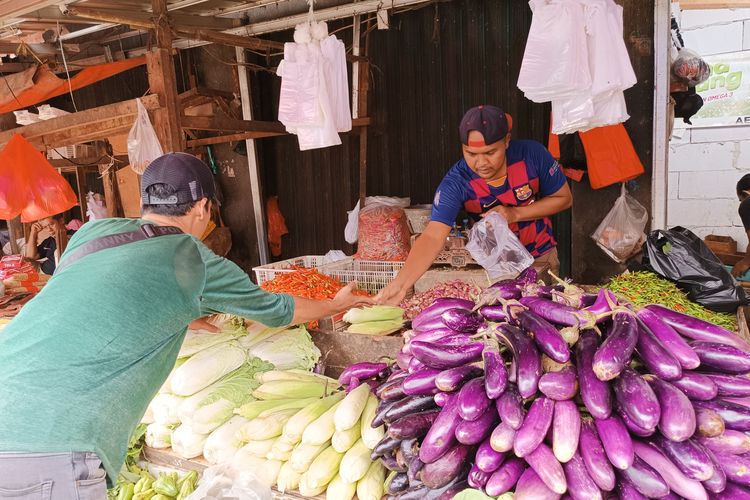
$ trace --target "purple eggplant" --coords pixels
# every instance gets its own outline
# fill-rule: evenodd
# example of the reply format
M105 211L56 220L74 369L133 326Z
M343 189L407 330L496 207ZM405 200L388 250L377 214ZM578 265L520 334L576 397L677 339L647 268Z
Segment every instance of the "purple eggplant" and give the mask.
M388 364L384 363L360 362L348 366L341 374L338 380L341 385L348 385L352 377L362 380L377 377L384 373L388 367Z
M409 353L403 351L402 349L396 356L396 365L403 370L407 370L412 357Z
M712 451L724 454L743 454L750 453L750 436L742 432L730 430L725 430L723 434L713 437L706 437L702 436L697 438L702 445Z
M750 488L746 488L740 485L731 482L727 482L726 487L723 491L715 496L715 500L750 500Z
M654 391L661 407L661 413L658 426L661 433L669 439L675 441L684 441L694 434L696 429L696 418L693 405L686 395L681 391L671 384L651 375L646 375L646 379Z
M624 411L622 407L619 402L615 404L615 409L630 433L640 437L647 437L653 435L656 429L646 429L641 427L632 420L626 411Z
M551 490L533 469L533 467L525 470L519 479L516 485L514 495L514 500L556 500L560 499L561 495Z
M490 438L491 446L494 450L500 453L504 453L513 449L513 445L516 435L516 431L505 422L501 422L493 431Z
M477 377L467 382L458 392L457 401L459 414L463 420L473 421L479 419L487 410L491 406L492 402L486 395L484 377Z
M431 427L440 412L439 410L429 410L413 414L409 414L397 420L393 421L389 424L387 432L391 437L404 440L414 438L420 438L424 436Z
M673 441L663 436L655 436L654 441L669 459L688 477L697 481L704 481L709 479L713 474L713 467L710 459L706 452L704 447L694 440L690 439L680 442Z
M735 376L716 374L704 374L718 387L718 395L722 397L743 397L750 396L750 379L743 376Z
M726 430L724 421L719 414L715 411L704 408L699 408L695 410L696 415L697 435L704 437L714 437L722 435Z
M583 311L567 305L558 303L551 300L535 297L523 297L518 301L530 310L537 314L551 323L566 326L578 326L582 328L591 328L596 322L596 316L588 311Z
M533 312L528 310L521 310L515 314L515 319L525 331L530 333L539 349L552 359L560 363L566 363L570 358L570 351L568 345L556 328L546 320Z
M401 453L401 455L405 462L410 462L418 457L419 442L419 438L410 438L402 440L399 446L399 450Z
M580 454L577 451L568 461L563 464L563 470L564 470L568 488L568 493L573 500L601 500L603 497L600 489L590 476L588 472L585 464Z
M470 445L475 445L480 443L489 437L499 420L499 417L494 407L490 406L479 419L472 421L464 420L457 425L456 432L456 437L459 443Z
M612 408L611 394L609 384L600 380L593 371L592 366L594 355L597 348L598 342L596 333L591 330L585 330L581 335L576 347L576 355L578 375L581 397L587 409L595 418L602 419L610 416Z
M436 300L429 306L423 310L412 319L412 326L416 331L436 319L438 319L442 322L442 314L450 309L457 308L472 309L474 306L474 302L469 300L453 298L441 298Z
M413 483L419 480L419 474L424 465L425 464L417 457L410 461L407 468L407 473L406 473L410 483Z
M514 488L523 472L526 468L526 463L521 459L513 457L507 460L503 465L492 474L485 486L485 490L486 494L495 497L503 494Z
M708 496L701 483L686 476L681 471L670 459L666 457L662 451L652 444L640 441L634 441L634 448L636 455L642 460L656 470L672 491L681 496L689 500L708 500Z
M680 363L669 351L659 339L645 324L641 319L637 320L639 332L636 347L641 359L650 372L665 380L669 381L679 379L682 374L682 367Z
M407 372L410 374L424 369L428 366L421 362L418 358L414 357L410 360L407 370Z
M621 474L620 474L618 479L617 488L616 490L618 495L618 500L645 500L648 498L646 496L642 495L628 478Z
M455 396L455 394L444 392L439 392L434 395L434 399L435 403L438 407L443 408L451 398Z
M475 462L478 468L485 472L491 473L497 470L501 466L505 459L505 454L495 451L492 447L490 438L486 438L480 445L477 450L475 458Z
M421 471L420 476L423 483L431 489L437 489L447 485L460 474L465 470L466 463L468 462L470 449L467 445L457 444L451 448L435 461L425 463Z
M513 279L521 285L530 285L536 283L538 280L538 273L537 269L532 266L530 266L525 269L519 273L520 274Z
M645 308L650 310L660 317L662 321L672 326L675 330L683 336L699 341L703 341L713 343L719 343L733 346L746 352L750 351L750 345L733 332L712 323L681 313L660 305L649 305Z
M494 342L484 348L482 355L484 364L485 388L487 396L493 400L497 399L504 392L508 382L508 376L502 356L497 345Z
M635 317L628 313L615 313L609 334L597 350L593 358L592 370L601 381L608 381L618 376L629 362L638 339L638 329Z
M627 429L619 416L613 415L606 419L595 419L594 422L606 454L613 466L621 470L625 470L632 465L634 457L633 444Z
M547 487L551 490L560 495L564 494L567 489L567 484L561 464L558 462L550 448L542 442L534 451L525 456L525 460L529 465L539 476Z
M468 481L462 480L458 476L457 480L442 488L437 490L431 490L431 493L425 496L422 500L451 500L461 492L469 488ZM432 497L433 492L438 496Z
M460 346L445 346L433 343L415 341L411 343L412 356L429 367L443 370L481 360L480 359L485 344L480 343L476 343Z
M514 439L513 448L515 455L522 458L535 450L538 445L542 443L551 425L555 407L555 402L547 398L542 397L535 400L532 404L521 427L517 432Z
M475 463L471 468L469 472L468 479L468 483L472 488L479 489L483 489L492 474L481 470Z
M407 489L409 485L408 476L404 473L396 473L386 484L386 492L390 495L394 495L399 493Z
M455 432L456 428L461 421L461 418L458 411L458 398L456 397L451 399L441 411L422 442L419 453L419 459L426 464L434 462L444 454L456 443Z
M721 467L726 475L727 480L747 487L750 486L750 457L742 455L733 455L715 452L714 454Z
M552 440L553 452L558 461L565 463L569 461L573 456L578 448L581 428L581 417L577 405L571 401L557 401L555 404L552 428Z
M390 424L391 423L402 418L407 415L425 411L435 408L434 400L432 396L412 396L400 400L389 408L384 417L384 421Z
M633 485L640 493L649 498L660 498L668 494L670 489L659 473L644 461L636 456L632 465L622 473Z
M671 326L666 323L654 312L647 308L638 311L637 316L642 322L661 342L664 346L674 357L679 362L683 369L690 370L697 368L700 364L700 360L697 355L679 333Z
M520 298L521 294L521 290L519 282L515 280L503 280L492 284L484 291L488 294L489 298L494 298L496 297L505 300L514 300Z
M715 455L709 448L705 450L711 461L713 468L713 474L711 478L703 482L704 488L713 493L720 493L726 488L727 478L725 473L721 465Z
M715 398L718 393L718 388L710 378L702 374L690 371L683 371L682 378L670 382L679 389L692 400L710 400Z
M372 422L371 427L376 428L384 424L385 420L385 415L389 408L401 400L381 400L378 404L375 415Z
M468 364L444 370L435 378L435 385L440 391L450 392L458 390L465 382L482 374L483 370L478 366L472 364Z
M736 347L724 344L699 341L701 342L694 342L690 345L699 357L704 368L709 367L717 371L734 374L742 374L750 372L750 353L744 351Z
M579 451L590 476L601 490L610 491L614 488L616 479L612 466L607 457L603 446L599 438L598 433L591 419L584 419L582 422L579 440Z
M590 306L586 307L586 311L597 316L603 315L612 311L612 306L618 304L618 300L614 293L606 289L600 289L595 297L595 301Z
M539 379L541 375L541 362L539 353L532 339L518 328L507 324L500 324L496 332L498 340L508 346L512 352L516 365L516 383L519 392L522 397L527 398L532 396L537 392Z
M726 428L741 431L750 431L750 407L719 399L709 401L692 401L696 410L702 409L706 409L714 411L719 415L724 422Z
M475 333L485 322L484 318L479 314L471 310L471 308L465 308L458 307L449 309L442 313L441 318L446 326L459 332L468 333Z
M444 327L422 332L418 332L408 339L403 348L404 352L411 355L411 350L410 343L416 341L436 343L441 343L444 339L456 336L457 335L464 335L468 340L469 336L465 335L443 326Z
M401 384L408 374L406 371L391 375L388 380L379 386L375 393L379 400L390 400L399 399L405 396L401 388Z
M433 395L438 392L438 388L435 385L435 379L441 370L429 368L424 369L410 374L403 380L403 390L405 394L418 396L429 395Z
M496 400L496 409L503 423L516 430L520 428L524 419L523 399L513 386L509 386L505 392Z
M506 311L504 306L500 305L487 305L483 306L479 309L479 313L485 320L493 322L504 322L508 320L508 315Z
M647 431L653 431L659 422L661 411L659 401L653 390L642 376L627 366L613 383L615 397L622 409L634 424Z
M569 364L558 371L544 373L540 378L538 386L540 391L549 398L558 401L571 399L578 393L578 379L575 368Z

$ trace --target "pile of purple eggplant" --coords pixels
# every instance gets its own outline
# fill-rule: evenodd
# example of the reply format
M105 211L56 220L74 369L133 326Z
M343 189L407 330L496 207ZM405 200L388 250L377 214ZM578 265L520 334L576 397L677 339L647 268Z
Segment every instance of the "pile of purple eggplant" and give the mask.
M386 486L389 499L447 499L466 488L480 489L492 498L511 491L517 500L570 498L575 500L664 498L707 499L750 499L750 377L750 344L728 330L655 304L634 312L604 288L593 296L568 284L550 287L537 285L535 272L528 270L516 279L492 285L477 303L460 299L439 299L413 319L411 331L389 378L376 389L379 403L372 426L385 425L386 435L372 455L392 471Z

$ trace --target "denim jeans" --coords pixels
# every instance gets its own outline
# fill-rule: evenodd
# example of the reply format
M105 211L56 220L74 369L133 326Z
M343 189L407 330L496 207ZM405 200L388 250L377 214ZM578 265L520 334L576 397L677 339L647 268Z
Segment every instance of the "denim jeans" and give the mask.
M31 453L19 452L0 452L0 499L27 500L106 500L106 474L97 455L89 452Z

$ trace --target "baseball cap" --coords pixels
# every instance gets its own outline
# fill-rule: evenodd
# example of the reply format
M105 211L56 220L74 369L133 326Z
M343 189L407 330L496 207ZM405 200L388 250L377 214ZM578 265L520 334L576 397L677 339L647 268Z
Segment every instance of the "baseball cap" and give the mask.
M213 198L215 194L215 186L210 168L202 161L196 157L187 153L177 152L162 155L151 162L144 172L141 181L141 196L143 205L173 205L194 202L204 198ZM172 186L176 190L175 194L166 198L151 197L147 192L147 188L155 184L164 184Z
M460 137L462 144L470 146L483 146L495 143L503 139L512 128L512 120L511 116L498 107L490 105L481 105L472 108L467 111L461 121L459 128ZM474 141L470 144L468 139L469 133L474 130L481 133L484 138L484 142L480 143L474 143Z

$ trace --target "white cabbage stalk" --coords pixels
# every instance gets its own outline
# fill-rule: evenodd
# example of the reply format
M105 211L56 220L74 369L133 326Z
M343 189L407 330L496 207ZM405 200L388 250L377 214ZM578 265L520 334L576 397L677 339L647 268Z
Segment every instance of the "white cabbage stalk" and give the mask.
M157 394L151 402L149 406L151 408L153 415L153 421L163 425L172 425L179 424L181 420L178 413L180 406L184 403L184 398L170 394Z
M180 407L178 414L180 421L191 426L196 432L206 434L217 428L232 417L234 410L246 403L253 400L252 393L259 385L254 375L259 371L271 369L271 365L256 358L255 357L241 367L227 375L215 383L186 399Z
M181 425L172 432L172 450L180 457L186 459L191 459L199 456L203 453L204 445L209 435L196 433L190 426L185 425Z
M152 448L159 449L170 448L172 440L173 427L155 423L147 425L145 439L147 445Z
M153 413L153 409L152 408L150 403L141 419L141 423L148 425L151 424L155 422Z
M165 381L162 385L158 392L161 394L163 393L172 394L171 383L172 378L174 373L176 369L184 363L188 358L183 358L177 360L172 370Z
M221 333L213 333L202 330L188 330L179 353L178 358L184 358L192 356L197 353L210 347L245 336L247 334L247 330L244 325L244 320L240 317L228 315L219 315L209 321L221 329Z
M253 346L249 350L249 354L274 364L276 370L285 370L297 368L310 371L320 359L321 353L312 341L310 335L303 325L295 328L282 331Z
M212 464L224 463L230 460L242 446L243 444L237 437L237 432L241 426L249 421L242 416L235 416L212 432L208 437L204 446L203 453L205 459Z
M171 382L171 389L174 394L182 396L190 396L207 387L238 368L244 363L247 357L246 352L236 342L232 341L217 345L198 352L174 371Z

